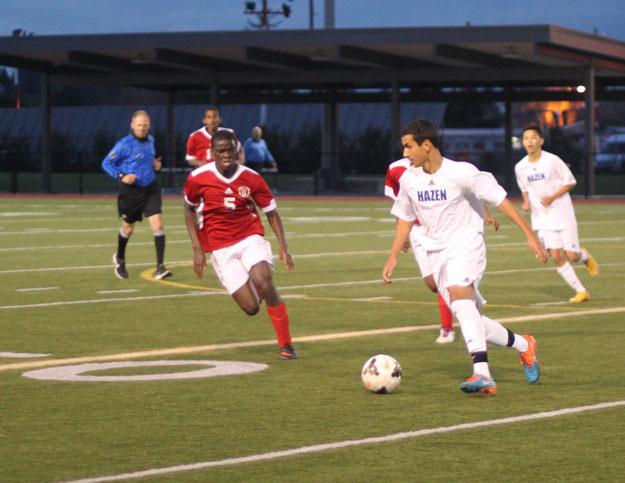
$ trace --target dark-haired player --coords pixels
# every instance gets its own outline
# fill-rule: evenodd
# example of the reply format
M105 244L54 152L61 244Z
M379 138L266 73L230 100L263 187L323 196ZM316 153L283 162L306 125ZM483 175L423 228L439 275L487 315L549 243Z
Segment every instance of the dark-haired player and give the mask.
M293 259L289 253L282 223L273 194L263 178L256 172L236 162L236 140L232 132L216 131L213 137L212 151L214 160L190 172L184 187L185 201L184 214L186 226L192 243L194 270L197 277L202 279L206 265L206 253L210 253L212 266L221 283L244 312L251 316L259 311L260 304L263 299L277 337L280 357L284 359L297 359L292 343L288 317L285 305L277 291L273 279L273 257L270 244L264 238L264 230L258 214L257 207L265 213L279 244L279 258L290 272L294 269ZM200 210L202 214L199 224L196 214Z

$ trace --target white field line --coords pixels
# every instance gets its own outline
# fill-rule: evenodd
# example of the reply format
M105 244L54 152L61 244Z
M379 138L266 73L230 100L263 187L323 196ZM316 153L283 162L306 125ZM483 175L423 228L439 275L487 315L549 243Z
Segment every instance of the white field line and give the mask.
M364 301L376 301L389 300L393 300L393 297L387 296L380 296L376 297L355 298L353 298L349 300L361 302Z
M566 305L570 303L571 302L565 301L556 301L552 302L547 302L533 303L528 305L535 306L547 306L562 305Z
M112 264L104 265L89 265L73 266L47 267L23 269L16 269L0 270L0 274L13 274L39 272L52 272L78 270L111 269ZM294 259L308 259L330 257L353 256L360 256L382 254L387 254L389 250L367 250L365 251L325 252L293 255ZM515 269L505 270L487 271L486 274L499 274L519 272L548 271L555 269L552 267L541 267L539 268ZM190 258L183 260L167 261L167 266L185 266L190 264ZM135 267L152 266L155 262L148 262L144 263L127 263L126 267ZM601 266L620 266L625 262L611 262L609 263L602 263Z
M140 290L136 289L124 289L122 290L104 290L98 291L95 293L102 294L109 294L124 293L128 293L137 292Z
M227 295L227 292L206 292L199 290L178 294L126 298L95 299L63 301L35 304L13 305L8 305L0 306L0 310L31 308L42 308L56 306L101 303L116 303L122 301L145 300L155 300L176 297L185 297L205 295ZM337 282L310 284L283 286L278 287L278 291L299 290L304 289L349 286L382 284L382 279L372 279L370 280ZM514 269L493 271L485 272L490 275L494 275L527 272L554 271L553 267L526 269ZM401 282L418 280L422 277L412 276L394 278L393 282ZM605 263L600 266L620 266L625 265L625 262L616 262L612 263ZM151 263L143 264L130 264L126 266L151 266ZM188 263L174 262L167 265L176 267L176 263L183 265L187 265ZM91 268L110 268L110 265L104 266L94 266ZM34 272L42 269L30 269ZM81 269L85 267L75 267L75 269ZM63 268L59 268L55 270L63 270ZM5 273L10 271L1 272L0 273Z
M41 228L37 228L19 231L5 232L1 232L0 235L35 235L42 234L47 235L51 234L68 233L86 233L110 231L114 232L114 228L106 227L108 228L96 228L74 229L59 229Z
M319 233L297 234L287 235L288 240L295 239L334 238L340 238L352 236L369 236L373 235L384 236L392 236L394 232L387 230L378 230L376 231L342 232L334 233ZM96 248L117 247L116 243L100 243L96 244L55 245L47 245L25 246L5 248L0 248L0 252L26 251L41 250L76 249L91 248ZM188 237L181 240L167 240L167 244L190 244ZM138 246L153 245L154 241L140 242L132 241L132 246ZM276 239L272 236L268 236L269 239ZM167 233L171 234L172 232L168 230ZM187 233L182 231L178 233Z
M295 259L319 258L337 256L360 256L376 254L387 254L389 250L385 249L383 250L370 250L338 252L326 252L303 254L293 254ZM1 270L0 274L73 270L89 270L96 269L111 268L110 264L105 265L68 266L60 267L48 267L25 269L15 269ZM103 248L117 246L111 242L104 244L82 245L51 246L31 247L0 248L0 252L7 251L22 251L38 249L61 249L86 248ZM491 243L487 245L488 249L503 247L526 247L526 242L511 242L509 243ZM625 237L606 237L602 238L594 238L582 239L582 241L624 241ZM343 236L358 235L356 236L375 234L381 232L376 231L372 232L346 232L339 236ZM168 265L179 265L188 264L189 260L168 261ZM186 240L173 240L167 242L170 244L179 244L190 243ZM153 241L147 241L145 242L137 242L132 245L153 245ZM150 265L153 263L137 263L133 264L127 264L127 266L143 266ZM324 237L324 234L313 234L313 237ZM310 235L302 235L301 238L305 238ZM611 265L609 263L601 265Z
M60 288L55 286L53 287L45 287L25 288L15 289L16 292L38 292L54 290L58 290Z
M199 291L197 292L191 292L175 294L151 296L127 297L105 298L97 299L81 300L63 301L34 304L10 305L0 306L0 310L32 308L40 308L71 305L106 303L117 303L127 301L152 300L202 296L222 295L226 295L226 292L207 292Z
M394 442L437 434L445 434L454 432L542 420L594 411L625 407L625 400L621 400L567 408L495 419L458 424L397 433L380 436L359 439L338 441L330 443L318 444L283 450L202 462L151 469L114 475L87 478L76 480L70 483L93 483L133 479L219 467L229 466L266 461L289 457L298 456L367 445Z
M88 363L92 362L113 361L173 355L192 354L221 350L236 349L250 347L271 346L276 344L275 339L262 340L180 347L104 355L75 357L71 358L45 360L20 363L0 364L0 371L30 369L60 365ZM293 342L310 342L329 341L352 338L435 330L440 329L440 323L430 325L409 326L381 329L374 329L294 337ZM564 312L535 315L528 315L497 319L501 322L506 324L568 318L581 316L617 313L625 313L625 307L615 307L603 309L596 309L574 312Z
M26 353L6 352L0 352L0 358L36 358L47 357L51 355L52 354L36 353Z
M82 233L111 231L115 231L117 227L112 227L73 229L54 229L45 227L16 231L0 231L0 235L27 235L46 234L69 233ZM617 219L609 219L607 220L601 220L578 222L578 225L589 225L606 224L625 223L625 220ZM345 217L327 217L328 221L320 220L320 222L333 223L339 223L347 221L359 221L357 220L344 220ZM394 223L393 218L380 218L362 217L368 219L362 221L375 221L383 223ZM184 233L186 229L185 225L174 225L166 224L167 231L174 230L183 230L179 233ZM135 232L149 231L148 227L137 227ZM513 228L511 226L502 225L500 229ZM304 219L292 219L293 222ZM288 222L289 218L285 218L285 221ZM324 218L322 217L313 217L316 218Z

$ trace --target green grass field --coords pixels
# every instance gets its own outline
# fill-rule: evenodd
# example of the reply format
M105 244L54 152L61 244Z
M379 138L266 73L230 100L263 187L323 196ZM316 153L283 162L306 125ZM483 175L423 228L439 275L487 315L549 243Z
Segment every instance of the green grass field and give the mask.
M146 473L144 478L157 481L621 481L625 472L625 250L625 204L576 204L580 237L601 264L600 276L591 279L581 265L575 268L591 294L591 301L575 306L564 303L572 294L551 265L540 265L526 247L518 230L500 216L501 230L488 233L489 264L481 289L489 303L484 311L518 333L531 333L537 338L543 375L538 385L527 385L515 351L493 347L489 354L499 393L491 397L465 395L457 387L472 369L460 333L453 345L436 345L438 315L436 300L420 279L411 254L402 255L391 286L382 286L381 273L394 232L386 201L277 199L297 269L291 274L278 264L274 279L286 299L299 360L279 361L269 320L265 311L248 318L220 288L211 270L202 282L194 278L190 264L191 252L183 222L181 200L166 201L167 263L175 275L166 284L149 280L154 258L153 241L146 222L140 224L127 249L129 281L115 279L111 264L118 227L113 199L0 198L0 416L0 482L70 481L169 468L165 473ZM39 366L63 366L62 358L77 362L181 360L183 366L125 368L88 372L94 376L123 376L198 370L183 361L206 360L254 362L268 365L268 369L248 374L193 379L121 382L32 380L21 374ZM375 353L389 353L401 362L405 376L398 391L387 396L368 393L360 383L360 367ZM48 354L43 357L17 357L17 353ZM401 433L404 439L382 438Z

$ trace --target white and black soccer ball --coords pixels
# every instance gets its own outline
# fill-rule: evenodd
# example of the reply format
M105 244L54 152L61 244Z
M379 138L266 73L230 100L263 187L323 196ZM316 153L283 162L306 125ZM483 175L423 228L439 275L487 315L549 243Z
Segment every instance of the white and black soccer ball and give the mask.
M364 386L371 391L380 394L385 394L393 392L399 387L402 377L402 370L398 361L394 358L388 355L383 354L379 354L372 357L366 361L362 368L361 375Z

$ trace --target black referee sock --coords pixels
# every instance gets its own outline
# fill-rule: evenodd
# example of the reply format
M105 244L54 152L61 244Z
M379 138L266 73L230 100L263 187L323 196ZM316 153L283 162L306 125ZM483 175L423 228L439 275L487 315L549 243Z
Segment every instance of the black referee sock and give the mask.
M157 266L163 265L164 261L165 245L165 233L154 236L156 250L157 260Z
M129 236L127 236L120 230L118 233L118 241L117 254L117 258L121 260L125 260L125 253L127 244L129 240Z

